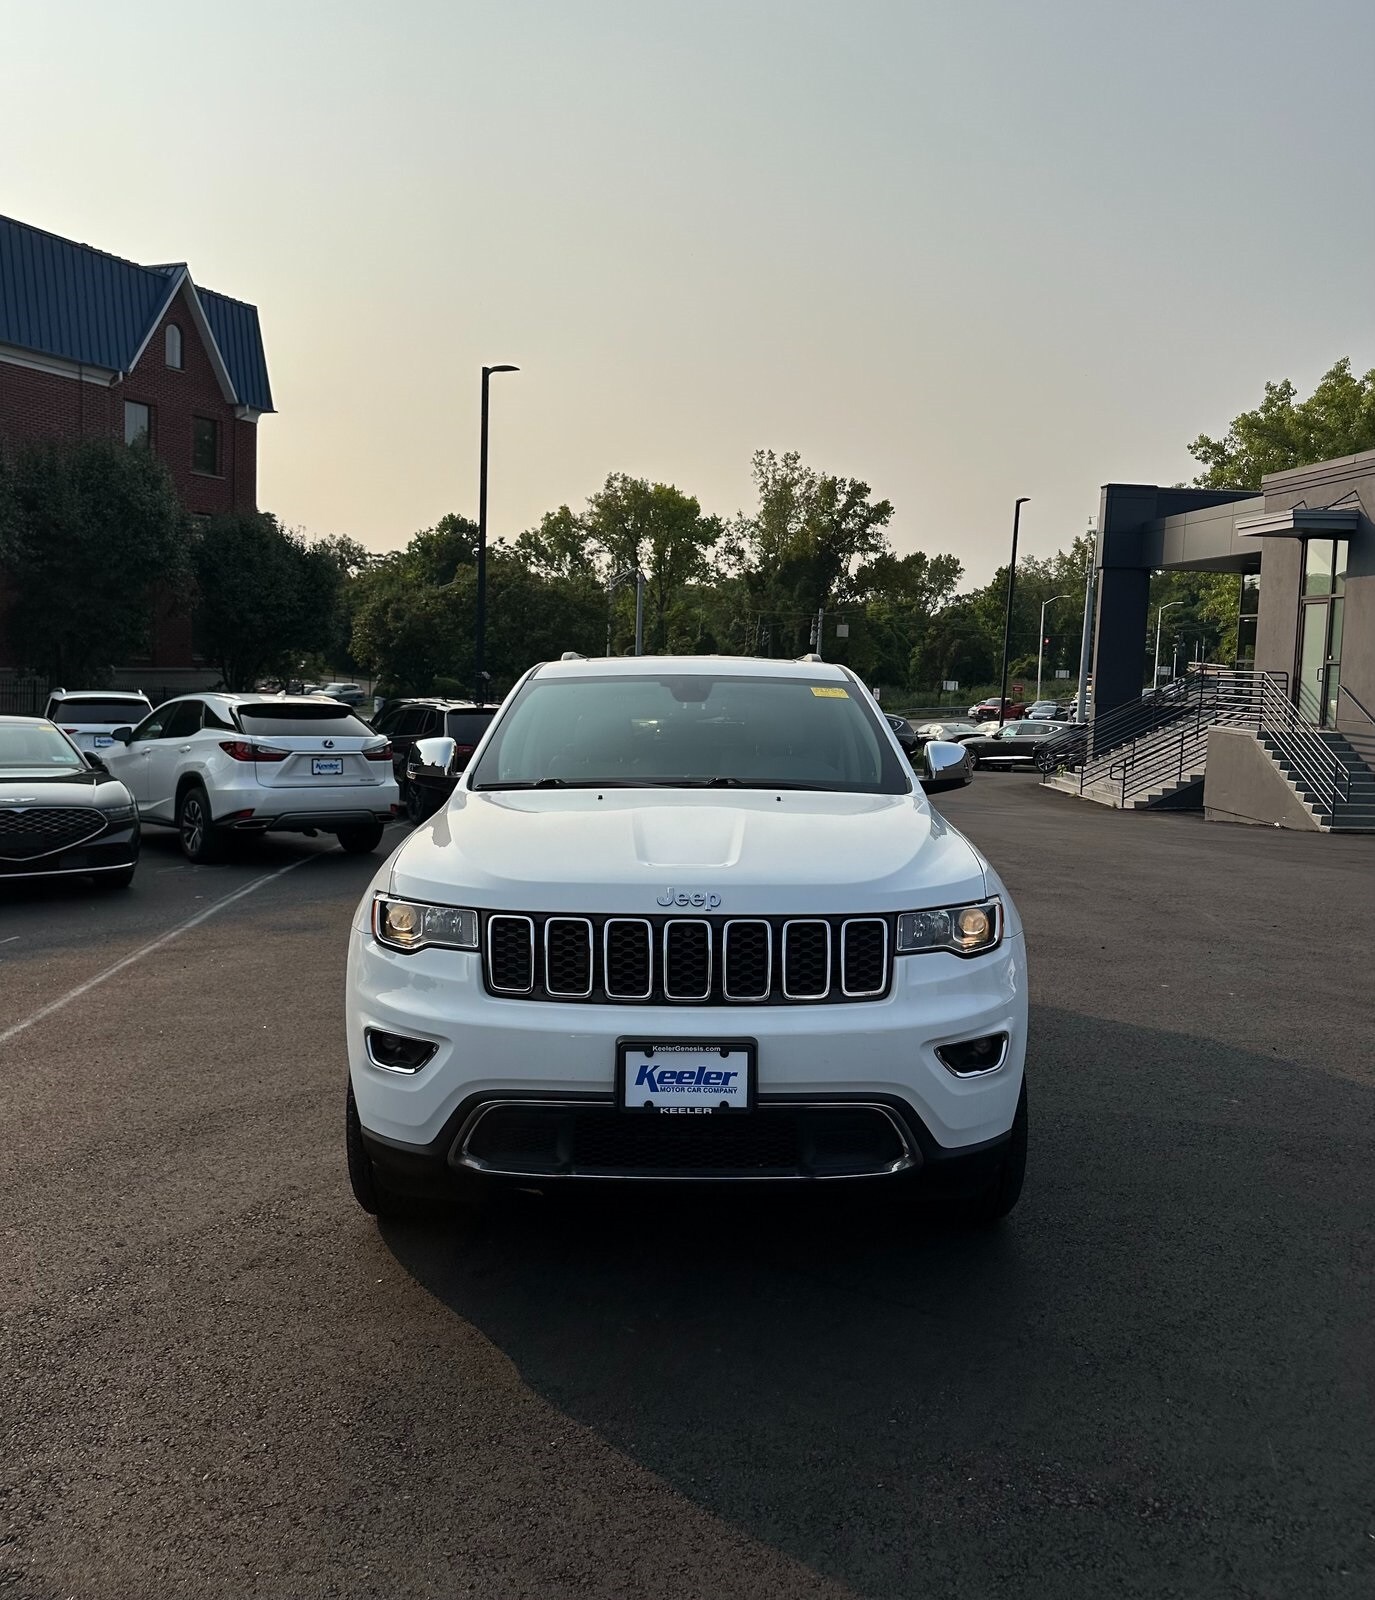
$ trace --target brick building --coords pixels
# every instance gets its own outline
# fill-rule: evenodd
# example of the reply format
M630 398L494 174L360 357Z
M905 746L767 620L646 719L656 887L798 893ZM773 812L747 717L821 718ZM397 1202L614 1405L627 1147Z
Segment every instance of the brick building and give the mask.
M273 408L256 307L196 285L185 263L143 266L0 216L0 450L43 440L113 439L151 448L165 463L185 508L196 515L256 509L257 423ZM166 683L196 667L189 616L171 607L160 607L147 660L124 664ZM3 628L0 618L0 666L8 665Z

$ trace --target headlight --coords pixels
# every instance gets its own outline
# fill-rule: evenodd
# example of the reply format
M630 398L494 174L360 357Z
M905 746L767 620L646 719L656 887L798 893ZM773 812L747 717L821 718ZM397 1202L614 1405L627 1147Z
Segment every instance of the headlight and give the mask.
M132 820L138 815L136 803L131 801L100 807L101 814L107 822L114 823Z
M426 948L440 948L476 950L478 946L478 915L476 910L415 902L378 893L374 900L372 911L372 932L377 941L389 949L408 952Z
M1001 941L1003 930L1003 910L999 899L995 897L987 901L961 906L901 914L898 919L897 954L904 954L941 950L965 956L983 953L996 947Z

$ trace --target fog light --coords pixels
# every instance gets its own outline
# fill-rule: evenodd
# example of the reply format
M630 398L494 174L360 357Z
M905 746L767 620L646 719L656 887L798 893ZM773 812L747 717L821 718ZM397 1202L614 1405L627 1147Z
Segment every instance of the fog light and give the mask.
M365 1032L366 1049L370 1060L374 1065L387 1071L411 1074L420 1070L435 1054L437 1047L434 1043L382 1030L367 1028Z
M997 1033L969 1040L938 1046L936 1052L943 1064L956 1075L965 1076L978 1075L996 1070L1004 1063L1009 1036L1005 1033Z

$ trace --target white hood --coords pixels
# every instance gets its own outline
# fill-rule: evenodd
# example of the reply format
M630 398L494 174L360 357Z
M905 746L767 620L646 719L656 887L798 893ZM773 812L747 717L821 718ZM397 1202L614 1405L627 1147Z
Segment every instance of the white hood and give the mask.
M793 791L607 790L484 792L457 791L448 807L410 837L391 861L393 892L417 899L505 910L653 915L676 907L684 914L746 915L897 911L978 899L986 892L982 860L967 841L916 794L900 796Z

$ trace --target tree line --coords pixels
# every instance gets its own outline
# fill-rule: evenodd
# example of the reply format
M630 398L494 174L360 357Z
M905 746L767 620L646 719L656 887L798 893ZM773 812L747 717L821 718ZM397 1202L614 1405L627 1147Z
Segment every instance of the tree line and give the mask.
M810 467L796 454L761 450L752 458L754 505L729 517L704 512L698 499L676 486L614 472L580 510L561 505L516 538L489 545L486 659L492 693L500 694L532 663L571 650L590 656L629 651L634 638L634 572L643 573L645 650L794 657L812 648L851 667L893 703L934 701L947 680L974 694L994 685L1000 667L1007 580L1005 565L984 586L963 590L964 566L956 554L894 551L889 531L895 509L862 481ZM393 552L377 556L347 538L308 539L265 512L193 519L181 511L165 470L152 454L105 443L31 446L0 462L0 606L8 596L7 632L22 661L57 681L99 684L114 665L146 651L157 606L191 607L198 652L232 689L340 671L367 674L386 692L467 694L473 689L477 527L469 518L450 513ZM1221 439L1200 435L1191 446L1204 487L1258 488L1263 473L1375 446L1375 371L1358 378L1344 359L1302 400L1290 383L1267 384L1261 406L1236 418ZM1032 685L1039 642L1048 685L1059 671L1077 677L1083 597L1093 538L1084 533L1050 557L1019 560L1011 635L1012 678ZM1151 606L1171 602L1164 659L1231 661L1235 657L1238 580L1232 573L1157 573Z

